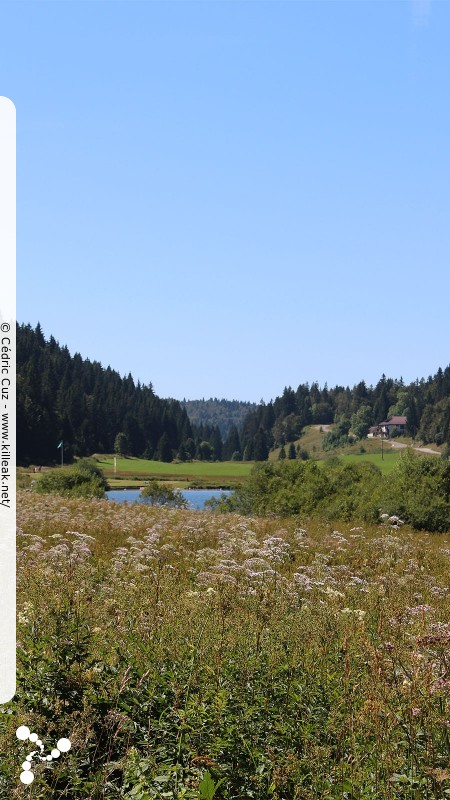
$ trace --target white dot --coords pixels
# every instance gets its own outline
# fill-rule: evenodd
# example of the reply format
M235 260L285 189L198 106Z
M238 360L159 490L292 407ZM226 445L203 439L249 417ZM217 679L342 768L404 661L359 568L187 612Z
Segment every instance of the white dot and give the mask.
M37 739L36 742L37 745L41 747L42 747L42 741L39 739Z
M33 758L33 755L28 755L26 758L27 761L31 762Z
M36 743L38 739L38 735L35 733L31 733L28 738L29 738L30 741Z
M16 737L20 740L24 741L29 738L30 733L30 729L26 726L20 726L16 731Z
M57 758L60 756L60 752L58 749L54 748L53 750L52 748L51 754L53 758Z
M61 738L57 743L57 747L60 751L64 753L69 751L71 747L71 743L69 739L65 738Z
M30 784L33 782L34 778L34 774L30 771L25 771L20 774L20 779L22 783L26 784Z
M24 761L26 762L23 762L21 766L22 766L22 770L26 771L31 769L31 765L29 761Z
M53 759L52 755L47 755L46 758L47 761L52 761Z

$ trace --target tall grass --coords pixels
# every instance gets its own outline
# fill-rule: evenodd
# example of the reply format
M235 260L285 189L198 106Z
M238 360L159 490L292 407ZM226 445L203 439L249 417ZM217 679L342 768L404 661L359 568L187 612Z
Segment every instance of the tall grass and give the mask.
M103 500L68 500L19 492L18 625L18 692L0 716L1 797L48 798L126 798L144 800L159 798L314 800L318 798L444 798L450 796L448 699L450 684L448 648L450 641L448 586L450 551L449 538L412 532L391 520L380 526L339 525L339 531L321 521L266 519L114 504ZM31 787L19 784L20 765L28 751L13 735L21 723L36 730L46 744L66 735L72 742L72 751L56 762L39 764Z

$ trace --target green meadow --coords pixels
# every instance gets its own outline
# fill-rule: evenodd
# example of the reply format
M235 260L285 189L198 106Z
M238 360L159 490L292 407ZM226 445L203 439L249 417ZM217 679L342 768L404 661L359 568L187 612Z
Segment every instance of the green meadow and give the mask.
M170 463L134 458L117 457L117 465L116 474L114 470L114 455L95 454L94 457L98 466L103 472L111 487L139 486L141 482L153 478L169 481L185 488L190 485L219 487L232 486L241 482L250 475L254 462L208 462L204 461L177 463Z

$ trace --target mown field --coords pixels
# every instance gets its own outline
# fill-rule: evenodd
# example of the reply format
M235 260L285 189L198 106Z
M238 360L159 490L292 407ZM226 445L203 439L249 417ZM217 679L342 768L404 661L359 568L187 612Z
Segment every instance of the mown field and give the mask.
M450 796L449 661L450 630L449 599L450 537L413 532L388 520L383 525L333 524L305 519L260 518L120 505L102 500L73 500L18 492L18 691L15 699L0 716L0 796L39 800L125 798L144 800L164 798L287 800L444 798ZM29 788L20 783L21 764L30 749L13 735L20 724L38 732L48 750L62 735L71 739L73 749L53 763L33 762L35 780Z
M183 463L168 463L135 458L125 458L117 457L117 464L116 475L114 471L114 455L94 454L98 467L102 470L110 485L118 488L128 485L138 486L141 482L153 477L173 482L177 485L186 487L193 484L224 487L236 485L244 480L250 473L254 462L214 462L198 461Z

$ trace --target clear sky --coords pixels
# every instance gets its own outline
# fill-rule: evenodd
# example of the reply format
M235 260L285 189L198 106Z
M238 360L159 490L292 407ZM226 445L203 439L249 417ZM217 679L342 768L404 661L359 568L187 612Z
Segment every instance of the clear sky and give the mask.
M212 396L258 401L280 395L284 386L317 380L321 385L377 383L382 373L409 381L432 374L449 363L450 253L450 2L423 0L300 1L110 2L0 2L0 93L9 96L17 107L17 311L19 322L41 323L44 332L86 357L153 385L159 396L191 399Z

